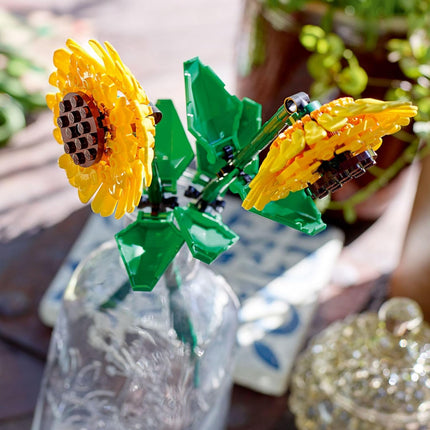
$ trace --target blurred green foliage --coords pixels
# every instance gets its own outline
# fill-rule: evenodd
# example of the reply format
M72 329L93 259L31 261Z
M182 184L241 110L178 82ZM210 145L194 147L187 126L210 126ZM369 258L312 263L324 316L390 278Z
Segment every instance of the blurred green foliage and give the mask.
M345 47L343 40L337 35L333 33L326 33L321 27L310 25L305 25L302 29L299 37L300 41L305 48L312 52L307 63L308 70L314 81L311 88L312 95L318 98L323 96L327 93L335 86L345 93L354 96L359 96L367 86L368 78L366 71L362 68L353 52Z
M25 21L4 11L0 10L0 146L4 146L14 134L25 126L29 115L33 112L46 106L43 88L47 79L48 73L46 69L39 65L31 58L23 54L25 46L20 46L17 35L24 34L19 32L22 26L27 31L31 31Z

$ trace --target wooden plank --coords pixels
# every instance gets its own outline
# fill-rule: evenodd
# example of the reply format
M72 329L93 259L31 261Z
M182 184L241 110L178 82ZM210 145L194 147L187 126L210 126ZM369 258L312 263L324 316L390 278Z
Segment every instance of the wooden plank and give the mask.
M11 419L13 420L1 421L0 422L0 430L29 430L31 427L33 416L33 414L30 414L30 415L22 417Z
M287 412L287 395L276 397L269 396L235 385L232 394L231 407L229 413L227 430L274 430L277 428L296 430L292 422L291 417Z
M43 361L29 355L17 348L0 341L0 422L10 420L15 417L27 416L32 414L35 405L39 390L44 367Z
M58 224L40 231L32 235L21 236L9 242L0 244L0 255L7 256L9 263L0 272L0 338L4 338L41 357L45 356L49 343L51 330L43 325L38 317L38 304L44 292L53 278L79 233L89 214L89 207L83 207Z

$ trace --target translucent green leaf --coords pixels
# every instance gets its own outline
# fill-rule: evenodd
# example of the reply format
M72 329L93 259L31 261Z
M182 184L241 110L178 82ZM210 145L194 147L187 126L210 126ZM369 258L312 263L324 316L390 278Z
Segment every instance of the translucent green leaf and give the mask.
M397 52L403 57L412 55L412 52L411 47L408 41L407 40L399 39L391 39L387 44L387 49L392 52Z
M28 71L29 67L29 64L27 60L20 58L13 58L11 59L10 59L7 65L7 70L10 75L14 77L21 77L24 73Z
M430 97L426 97L421 99L416 102L419 112L421 120L422 119L430 119Z
M368 78L367 74L364 69L358 66L359 67L348 67L342 70L339 76L338 84L340 89L347 94L354 96L357 96L361 94L367 86Z
M312 52L317 49L317 45L319 40L325 37L325 32L320 27L311 25L305 25L302 29L301 33L299 37L300 41L305 48Z
M406 77L410 78L411 79L418 79L421 75L421 73L419 69L419 66L414 58L402 58L399 63L402 70Z
M326 38L322 38L318 40L316 44L316 51L320 54L326 54L329 52L330 48L328 40Z
M412 89L412 93L414 97L415 98L419 98L426 97L430 96L430 88L417 84L418 85L413 85Z
M343 209L344 218L347 223L353 224L356 220L357 219L357 215L355 209L350 205L345 204L344 208Z
M406 101L410 100L410 93L401 88L392 88L387 91L385 98L388 100L402 100Z
M309 57L307 63L307 67L310 74L315 80L320 81L327 81L331 80L331 74L327 67L323 67L323 63L325 59L325 56L320 54L314 54Z
M345 46L342 39L337 35L333 33L331 33L327 35L326 39L329 45L330 49L329 49L331 56L336 57L339 59L342 56L345 49Z
M323 67L328 69L332 69L332 71L338 71L341 69L341 65L338 57L330 54L322 57L322 62L320 65L324 66Z

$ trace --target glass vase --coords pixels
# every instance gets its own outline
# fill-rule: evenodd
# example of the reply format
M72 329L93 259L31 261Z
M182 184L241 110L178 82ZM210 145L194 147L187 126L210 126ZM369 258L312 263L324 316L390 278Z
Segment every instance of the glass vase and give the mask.
M130 290L128 278L116 245L112 239L95 251L78 266L65 292L62 310L53 333L46 369L33 423L32 430L144 430L183 429L214 430L223 428L228 411L232 381L231 375L236 337L238 301L225 280L215 274L205 265L193 259L185 247L180 251L152 292L134 292Z

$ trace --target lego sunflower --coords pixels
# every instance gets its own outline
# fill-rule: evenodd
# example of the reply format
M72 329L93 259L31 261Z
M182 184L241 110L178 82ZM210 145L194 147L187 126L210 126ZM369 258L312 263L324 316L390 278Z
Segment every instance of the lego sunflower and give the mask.
M345 181L357 176L374 163L375 151L381 146L383 136L395 133L403 126L409 124L410 118L416 115L418 109L410 103L401 101L386 102L368 98L355 100L349 97L337 99L320 107L303 117L278 136L271 146L270 150L259 171L250 184L250 191L243 204L245 210L254 207L261 211L267 203L285 198L289 193L308 188L315 198L325 194L317 190L319 184L327 192L334 183L340 185Z
M58 92L47 96L48 107L53 111L55 125L54 136L57 141L64 146L64 152L59 159L59 164L66 172L70 184L78 189L79 198L85 204L92 198L91 206L94 212L106 217L115 212L115 217L120 218L127 212L132 212L139 202L144 185L149 186L152 179L151 165L154 155L154 141L155 129L151 106L145 92L127 67L123 63L115 49L107 42L103 46L94 40L88 41L96 55L92 55L70 38L66 43L67 48L55 51L53 60L56 69L50 76L50 84L57 88Z

